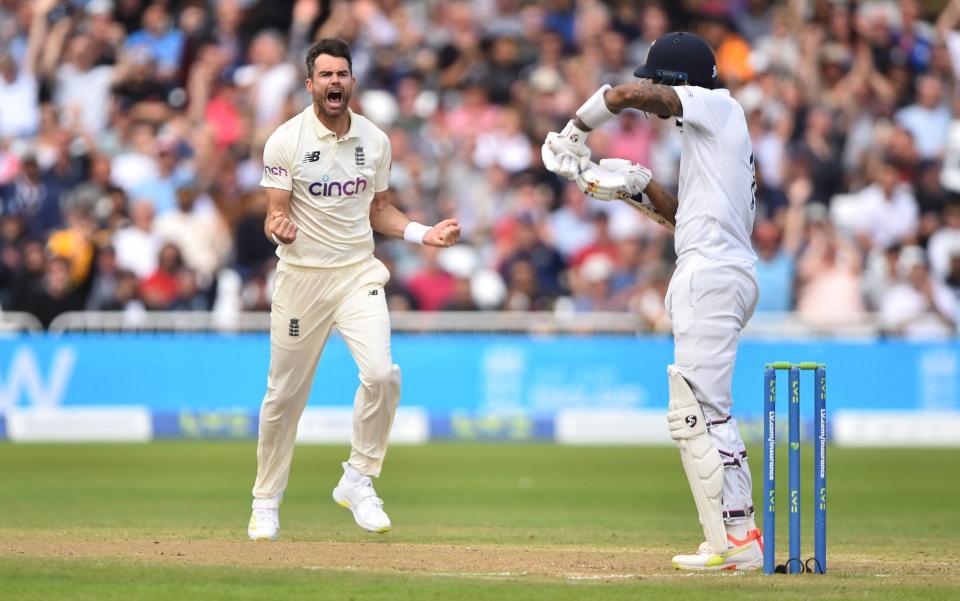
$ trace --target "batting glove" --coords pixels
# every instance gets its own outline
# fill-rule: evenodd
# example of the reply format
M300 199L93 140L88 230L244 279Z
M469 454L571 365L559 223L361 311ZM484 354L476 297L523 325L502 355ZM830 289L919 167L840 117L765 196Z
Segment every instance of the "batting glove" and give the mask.
M549 132L541 149L543 162L546 169L568 180L574 180L580 171L589 164L591 152L585 143L588 133L577 128L571 119L560 133Z
M580 190L594 198L605 201L630 198L640 194L648 185L652 177L652 172L647 168L624 159L603 159L598 164L591 162L577 176L576 182Z

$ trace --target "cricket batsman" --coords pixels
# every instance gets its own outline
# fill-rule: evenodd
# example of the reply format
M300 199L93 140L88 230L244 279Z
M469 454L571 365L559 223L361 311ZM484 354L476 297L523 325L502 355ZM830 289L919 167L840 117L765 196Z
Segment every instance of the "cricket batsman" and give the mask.
M673 567L686 570L751 570L762 566L762 535L754 525L751 480L744 443L732 414L731 383L740 333L754 312L758 297L754 252L750 242L755 213L755 176L751 142L743 110L725 89L716 89L717 66L712 50L700 37L684 32L662 35L650 48L646 64L634 71L640 82L614 86L604 85L578 109L560 133L549 133L542 149L546 169L575 182L585 193L602 200L623 199L675 232L676 268L664 300L671 318L675 345L674 364L667 367L669 398L667 420L692 492L706 540L695 553L675 555ZM619 158L592 163L586 143L589 133L628 107L675 120L683 135L677 197L654 182L650 169Z
M309 394L320 355L333 327L337 328L358 366L360 383L355 394L350 454L332 499L351 511L358 526L372 532L387 532L392 525L370 479L380 475L389 435L400 397L401 375L391 356L389 317L383 287L390 277L386 267L374 257L373 231L417 244L446 247L458 242L460 231L458 222L450 218L430 227L412 221L390 203L386 194L391 163L391 144L386 134L365 118L347 108L356 85L349 46L341 40L329 38L312 45L306 56L306 88L312 96L312 105L277 128L265 144L262 186L267 190L268 210L263 232L279 247L271 313L271 351L267 387L259 416L258 464L248 536L254 540L276 540L279 535L279 508L288 480L297 426Z

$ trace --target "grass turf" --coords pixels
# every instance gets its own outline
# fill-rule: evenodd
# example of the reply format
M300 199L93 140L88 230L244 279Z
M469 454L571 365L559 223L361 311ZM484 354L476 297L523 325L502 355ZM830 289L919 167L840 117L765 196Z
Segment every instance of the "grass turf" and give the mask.
M826 577L702 576L677 576L668 566L620 580L572 581L564 577L438 573L438 569L400 573L386 566L379 572L343 571L313 565L276 567L170 564L70 556L56 552L57 541L139 538L225 541L243 545L255 462L254 442L160 442L143 445L0 445L0 504L4 515L0 539L37 536L52 541L50 551L40 556L10 552L0 558L0 599L220 598L499 599L635 598L642 593L646 599L713 599L725 591L736 598L823 599L955 599L960 580L954 567L960 559L960 513L955 510L959 484L950 475L960 461L960 450L884 449L829 449L829 557L837 562ZM375 538L355 528L348 513L328 500L345 447L298 446L282 513L284 540L469 545L500 545L540 549L546 557L554 548L645 548L668 563L670 552L692 550L703 539L674 448L582 448L547 445L433 444L424 447L393 447L378 487L396 527L389 535ZM804 556L811 554L810 454L804 463ZM778 518L779 561L784 560L786 540L786 507L781 505ZM785 500L786 466L779 471L781 501Z

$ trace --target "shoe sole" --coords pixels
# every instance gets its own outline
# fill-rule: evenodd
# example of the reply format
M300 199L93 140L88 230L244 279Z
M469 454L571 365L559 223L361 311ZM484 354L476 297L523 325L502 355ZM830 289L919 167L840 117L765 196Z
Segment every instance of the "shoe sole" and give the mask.
M389 532L390 526L378 528L369 528L361 524L357 519L356 515L353 511L352 507L349 502L339 497L336 487L333 491L332 496L336 504L348 510L353 514L356 524L363 529L374 533L383 534Z
M254 534L248 530L248 536L251 541L258 542L273 542L279 539L279 533L273 537L261 535L259 536Z
M677 570L684 571L709 572L712 571L749 571L759 569L762 565L758 563L735 564L731 564L716 566L688 566L680 564L677 562L672 562L672 567Z

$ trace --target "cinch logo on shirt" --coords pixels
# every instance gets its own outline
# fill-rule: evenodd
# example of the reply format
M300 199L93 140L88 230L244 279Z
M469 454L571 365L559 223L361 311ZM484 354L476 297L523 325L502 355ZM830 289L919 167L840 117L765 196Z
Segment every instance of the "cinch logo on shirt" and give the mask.
M287 176L288 174L287 170L282 167L276 167L265 165L264 167L264 171L273 175L278 176L282 175L283 176Z
M365 190L368 184L367 180L359 176L354 180L349 180L345 182L335 181L331 181L329 176L323 176L322 180L312 182L308 188L311 195L318 196L348 196L360 193Z

